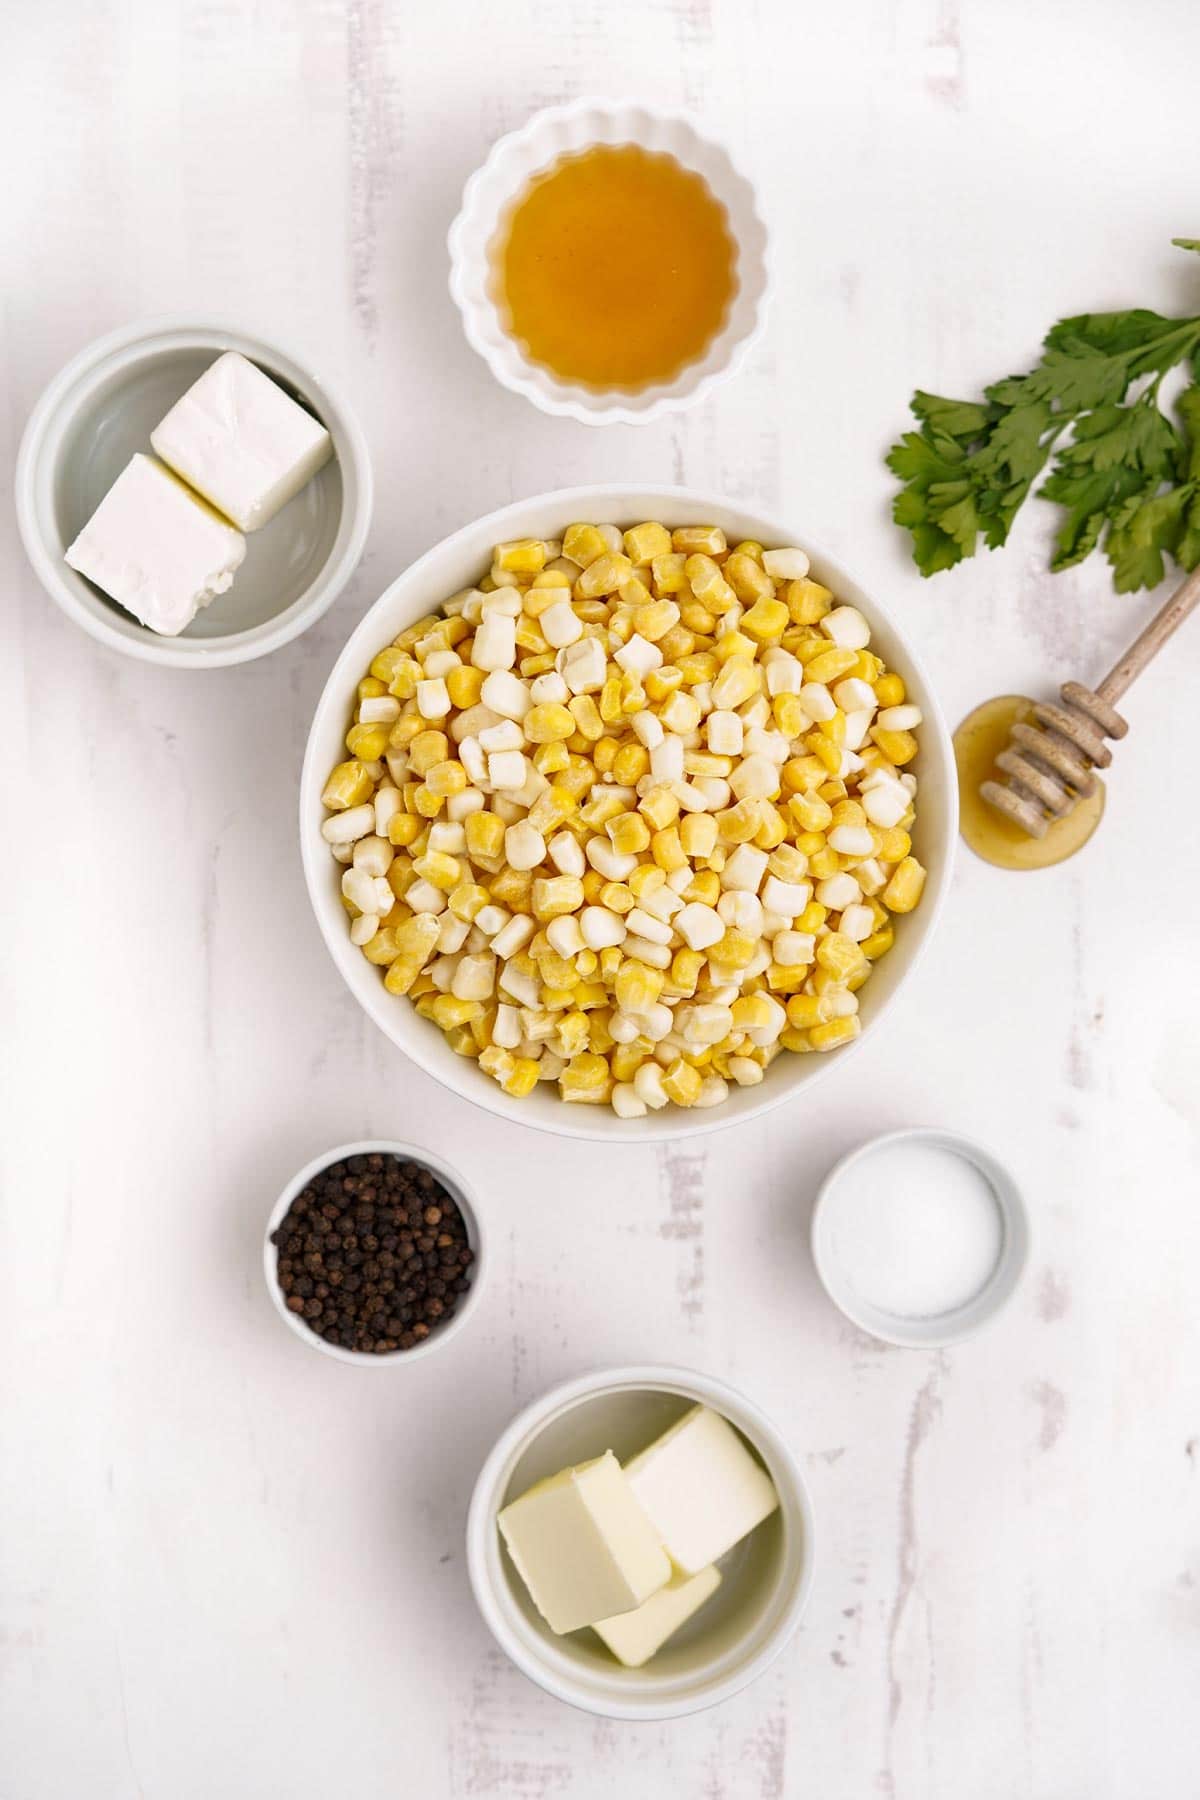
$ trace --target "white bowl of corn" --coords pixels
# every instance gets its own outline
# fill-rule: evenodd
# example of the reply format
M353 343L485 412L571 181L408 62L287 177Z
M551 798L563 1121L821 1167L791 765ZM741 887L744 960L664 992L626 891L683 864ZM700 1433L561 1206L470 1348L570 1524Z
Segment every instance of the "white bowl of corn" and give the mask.
M430 1075L487 1110L563 1135L659 1140L737 1123L777 1105L838 1064L877 1026L928 941L950 881L958 802L949 733L922 669L900 632L842 570L792 529L709 495L673 488L578 488L514 503L448 537L397 578L360 622L333 669L314 716L301 780L300 833L306 880L322 934L349 988L379 1027Z

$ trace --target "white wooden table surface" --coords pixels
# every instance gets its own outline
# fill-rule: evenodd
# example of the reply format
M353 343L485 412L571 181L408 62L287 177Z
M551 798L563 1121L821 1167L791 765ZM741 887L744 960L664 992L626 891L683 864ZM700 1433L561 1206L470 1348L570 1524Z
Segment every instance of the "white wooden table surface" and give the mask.
M1004 0L628 0L442 0L15 0L6 13L2 87L5 465L41 385L87 339L160 309L240 318L345 380L373 447L379 504L366 558L347 596L311 635L254 666L190 678L109 655L63 620L33 581L4 508L0 722L4 819L2 1470L0 1794L7 1800L291 1800L359 1795L598 1797L1192 1800L1200 1790L1200 1227L1199 842L1181 778L1196 757L1197 624L1133 697L1101 835L1078 864L1022 879L962 858L938 947L882 1035L807 1105L683 1149L589 1152L474 1113L412 1068L357 1011L318 940L298 870L293 806L308 718L333 655L374 595L417 551L505 499L578 481L682 479L777 510L859 572L916 634L953 720L988 693L1097 674L1153 604L1113 596L1101 567L1044 577L1050 508L1024 522L1008 552L923 585L890 523L883 455L917 383L956 393L1032 361L1041 331L1062 312L1131 304L1200 311L1200 266L1167 241L1200 230L1194 117L1200 18L1191 0ZM701 1366L747 1389L802 1452L820 1518L813 1604L795 1643L759 1685L713 1713L660 1727L615 1727L556 1706L506 1665L474 1613L461 1550L465 1501L486 1447L516 1408L568 1373L644 1357ZM465 344L446 292L445 232L463 182L493 139L540 105L593 89L690 105L726 136L759 183L779 242L780 291L766 341L741 380L675 424L591 433L500 392ZM325 1146L372 1131L449 1145L487 1200L497 1266L478 1325L440 1359L368 1376L308 1356L273 1317L258 1268L263 1215L286 1176ZM1038 1245L1022 1296L990 1333L948 1355L892 1351L855 1335L818 1291L805 1244L813 1188L834 1155L872 1131L923 1120L978 1134L1010 1158L1028 1187Z

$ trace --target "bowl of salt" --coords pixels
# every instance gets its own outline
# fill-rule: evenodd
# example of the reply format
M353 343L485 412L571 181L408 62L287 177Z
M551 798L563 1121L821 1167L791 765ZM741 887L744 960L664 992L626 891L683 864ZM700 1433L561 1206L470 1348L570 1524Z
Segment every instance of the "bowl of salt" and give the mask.
M936 1129L912 1128L873 1138L835 1164L818 1193L811 1226L812 1255L820 1280L836 1306L859 1328L888 1343L915 1348L941 1347L963 1340L995 1317L1015 1291L1029 1257L1030 1227L1025 1204L1013 1176L992 1153L965 1137Z

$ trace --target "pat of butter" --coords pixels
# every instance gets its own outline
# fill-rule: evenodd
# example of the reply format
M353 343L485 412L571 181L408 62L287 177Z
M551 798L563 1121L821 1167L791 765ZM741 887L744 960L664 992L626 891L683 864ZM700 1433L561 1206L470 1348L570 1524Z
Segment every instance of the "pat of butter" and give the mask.
M651 1524L638 1504L613 1452L541 1481L499 1512L498 1525L511 1557L541 1615L553 1633L563 1634L638 1607L669 1580L672 1568Z
M184 394L150 435L156 453L214 506L248 533L265 525L311 478L332 455L332 440L325 428L255 365L234 351L220 356Z
M136 453L66 552L65 560L154 632L168 636L177 636L214 597L228 590L245 555L245 538L153 458Z
M723 1417L703 1406L697 1406L625 1466L634 1495L649 1516L673 1562L688 1574L696 1574L718 1559L773 1512L780 1504L773 1482L734 1429Z
M630 1668L642 1667L662 1646L715 1592L721 1581L720 1570L711 1565L693 1576L676 1569L670 1582L633 1611L597 1622L593 1628L621 1663Z

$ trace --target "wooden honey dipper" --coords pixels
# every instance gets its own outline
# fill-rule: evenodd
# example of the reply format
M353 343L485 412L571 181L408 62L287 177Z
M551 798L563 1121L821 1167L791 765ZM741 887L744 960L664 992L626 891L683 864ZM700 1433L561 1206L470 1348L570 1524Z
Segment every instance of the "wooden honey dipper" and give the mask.
M1127 723L1114 706L1200 601L1200 566L1187 577L1093 691L1074 681L1060 687L1061 704L1034 703L1032 710L1036 724L1018 722L1011 727L1009 745L994 758L1008 779L1003 783L988 780L979 786L981 799L1032 837L1041 839L1055 820L1062 817L1095 788L1093 769L1109 767L1112 757L1104 738L1119 740L1127 734Z

